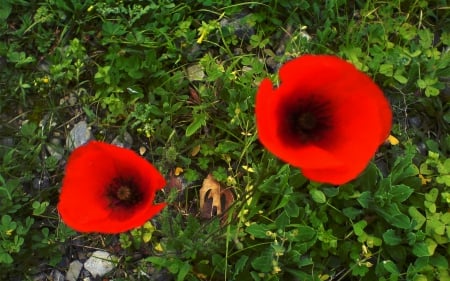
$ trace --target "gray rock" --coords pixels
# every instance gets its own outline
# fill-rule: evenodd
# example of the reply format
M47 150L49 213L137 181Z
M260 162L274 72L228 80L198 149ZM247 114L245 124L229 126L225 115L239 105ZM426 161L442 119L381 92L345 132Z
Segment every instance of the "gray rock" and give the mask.
M119 135L115 137L111 143L114 145L121 147L128 148L130 148L131 147L133 143L133 139L131 135L127 132L125 132L121 135Z
M187 72L187 77L190 82L197 81L201 81L204 79L205 75L204 68L199 64L195 64L188 66L186 70Z
M83 265L80 261L76 260L75 260L70 263L69 268L65 276L66 280L71 281L77 281L79 275L83 266Z
M240 13L235 16L229 19L228 18L224 18L219 22L222 28L227 28L231 27L234 32L235 35L241 40L248 40L251 36L255 34L255 28L249 24L249 22L246 18L250 14Z
M98 250L94 252L90 258L86 261L84 265L85 269L89 271L94 278L97 277L101 277L113 270L115 267L117 258L109 253L107 252Z
M52 279L50 280L59 281L65 281L64 276L61 272L55 269L53 271L52 269L51 276Z
M85 121L81 121L76 124L75 125L69 133L66 140L66 148L70 151L71 151L80 146L86 143L90 140L94 138L92 133L90 129Z

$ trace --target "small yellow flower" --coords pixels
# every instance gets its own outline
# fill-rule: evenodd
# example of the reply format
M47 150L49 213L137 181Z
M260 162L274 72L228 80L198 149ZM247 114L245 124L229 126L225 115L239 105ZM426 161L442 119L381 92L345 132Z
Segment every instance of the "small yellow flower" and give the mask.
M208 33L208 31L206 29L202 29L201 32L200 36L197 40L197 44L201 44Z
M399 144L399 140L395 137L393 135L389 135L389 136L386 141L392 145L397 145Z
M254 173L254 169L253 168L246 165L243 165L242 168L246 171L250 173Z
M162 243L157 243L154 247L155 250L159 252L163 252L163 248L161 244Z
M424 175L420 174L418 175L421 181L422 186L423 185L427 185L426 184L432 181L432 179L430 178L425 178Z
M92 5L88 7L87 12L92 12L94 8L94 6Z
M43 79L42 77L42 82L46 84L49 83L49 79L46 75Z
M179 176L184 171L183 168L179 167L176 167L174 173L175 176Z

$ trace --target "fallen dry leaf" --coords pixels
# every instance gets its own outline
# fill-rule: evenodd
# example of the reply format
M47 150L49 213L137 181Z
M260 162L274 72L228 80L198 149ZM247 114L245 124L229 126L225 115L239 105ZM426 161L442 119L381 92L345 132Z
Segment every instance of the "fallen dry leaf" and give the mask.
M229 189L223 189L218 181L214 179L212 175L208 173L208 176L204 180L201 189L199 190L200 202L200 215L202 218L209 219L217 215L222 215L231 205L234 201L234 197L233 192Z

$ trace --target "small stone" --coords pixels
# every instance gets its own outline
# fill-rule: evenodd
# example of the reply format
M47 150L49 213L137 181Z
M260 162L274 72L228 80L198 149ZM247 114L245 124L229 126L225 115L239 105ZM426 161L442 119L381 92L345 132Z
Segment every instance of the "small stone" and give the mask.
M133 139L131 135L127 132L125 132L121 135L119 135L115 137L111 143L114 145L121 147L128 148L130 148L131 147L133 143Z
M71 106L74 106L77 102L77 97L75 93L70 93L68 100L68 104Z
M60 146L52 144L49 144L45 146L48 153L58 161L59 161L63 158L63 154L64 154L62 146Z
M77 281L79 275L83 266L83 265L80 261L76 260L75 260L70 263L69 268L66 274L66 280L71 281Z
M61 272L55 269L53 271L52 269L51 276L52 279L50 280L59 281L65 281L64 276Z
M189 81L201 81L204 79L205 75L205 73L203 67L199 64L194 64L187 67L187 77Z
M85 269L89 271L94 278L103 276L111 271L115 268L115 263L116 257L107 252L103 251L95 251L90 258L86 261L84 265Z
M251 14L240 13L230 19L226 18L224 18L219 22L222 28L232 28L232 31L233 29L235 35L241 40L248 40L251 36L255 34L255 28L248 23L250 22L247 17L251 17Z
M75 125L69 133L69 134L66 140L66 148L70 151L86 143L90 140L94 138L92 133L90 129L85 121L81 121L76 124Z

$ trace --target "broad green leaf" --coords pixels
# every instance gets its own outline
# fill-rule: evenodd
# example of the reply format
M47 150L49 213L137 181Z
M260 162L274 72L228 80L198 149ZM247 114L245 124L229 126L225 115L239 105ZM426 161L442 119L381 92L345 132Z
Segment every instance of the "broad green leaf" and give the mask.
M444 269L448 269L449 265L449 262L448 257L445 257L437 253L430 258L430 264L435 265L433 266L439 267Z
M437 208L435 203L434 202L426 201L425 200L424 205L428 210L428 211L432 213L436 213Z
M400 244L402 241L402 239L398 236L397 235L393 229L388 229L383 235L383 239L387 245L394 246Z
M380 175L380 172L378 168L375 164L371 162L360 177L358 177L357 181L359 181L363 187L368 188L375 186Z
M285 211L284 211L276 218L275 223L277 229L284 229L290 222L290 218Z
M410 196L414 191L415 190L406 185L402 184L399 185L396 185L392 186L390 192L392 201L394 201L398 203L402 202L409 198Z
M425 199L430 202L435 202L438 196L439 192L440 191L436 188L432 188L429 192L425 194Z
M286 204L285 208L284 208L287 214L290 218L295 218L299 216L300 209L297 205L293 200L291 200Z
M428 217L427 222L426 226L427 230L427 234L430 230L432 231L436 234L440 235L444 235L446 225L440 221L440 217L438 214L434 214L429 218Z
M379 73L389 77L392 77L393 75L394 66L391 64L381 64L379 69Z
M398 274L400 273L398 268L395 263L390 260L386 260L382 262L383 266L385 270L392 274Z
M353 229L356 235L359 236L365 233L364 230L364 229L367 225L367 221L363 220L362 220L354 224L353 225Z
M444 224L449 225L450 225L450 212L448 212L446 213L441 216L441 220Z
M241 255L239 259L236 262L234 268L233 276L236 277L237 275L243 271L243 269L244 269L249 257L246 255Z
M450 175L444 175L436 177L436 182L440 184L445 184L446 186L450 186Z
M2 1L2 5L0 7L0 21L6 21L6 20L9 16L11 12L12 8L12 6L6 1Z
M352 207L346 207L348 208L344 208L342 211L344 214L346 216L352 220L354 220L357 216L362 214L364 212L360 209L359 209Z
M413 254L417 256L418 257L428 257L433 255L437 246L437 243L433 240L429 238L428 238L423 242L418 243L413 246Z
M425 95L428 97L438 96L440 92L440 90L434 87L430 86L428 86L425 90Z
M372 199L371 193L369 191L365 191L360 194L360 195L357 199L358 203L364 208L368 208L369 206L369 204Z
M408 79L406 77L399 73L395 73L397 74L394 74L393 78L398 81L398 82L402 84L406 84L408 81Z
M191 265L188 263L183 262L180 266L178 272L176 280L178 281L182 281L185 280L186 275L188 274L191 269Z
M408 210L408 212L411 217L416 223L416 224L414 227L415 231L416 230L420 229L425 222L426 221L426 217L421 214L417 209L416 207L410 206Z
M316 236L317 232L312 228L308 226L298 226L296 229L297 233L298 233L296 237L296 241L301 242L306 242L314 240Z
M11 255L5 252L0 252L0 264L4 263L5 264L12 264L14 260L13 259Z
M261 254L261 255L257 257L252 260L251 265L254 269L259 271L265 273L271 272L273 267L272 260L273 262L273 250L270 248L266 248Z
M385 205L383 208L380 208L376 210L382 217L392 225L403 229L407 229L410 227L411 223L408 216L407 216L400 212L400 211L397 204L392 203L392 204Z
M206 125L206 114L196 114L198 115L194 115L194 119L192 123L187 126L186 131L185 135L188 137L192 135L200 129L201 127Z
M255 237L256 238L269 238L269 236L267 234L267 232L271 230L268 225L263 224L259 224L255 223L250 225L246 228L246 232Z
M37 215L36 216L43 214L48 206L49 206L49 202L42 202L34 201L32 204L33 211L33 215Z

